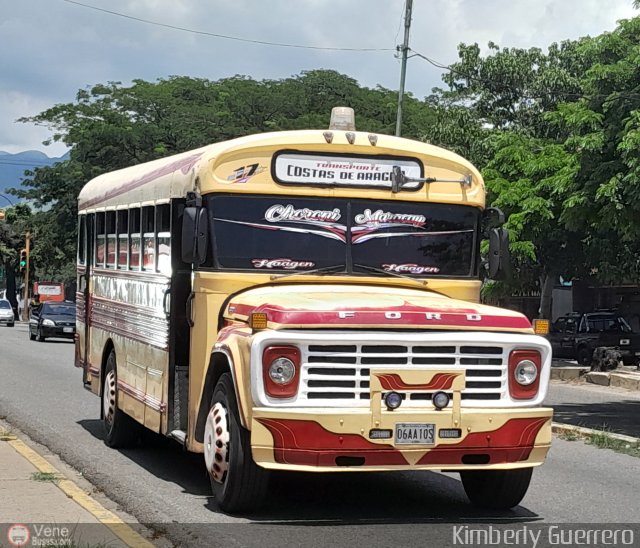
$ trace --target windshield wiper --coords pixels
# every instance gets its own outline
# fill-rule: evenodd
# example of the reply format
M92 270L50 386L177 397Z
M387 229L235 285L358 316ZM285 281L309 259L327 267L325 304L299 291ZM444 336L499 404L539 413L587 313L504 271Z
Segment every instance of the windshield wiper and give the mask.
M270 280L274 280L281 279L297 275L307 275L314 274L338 272L341 270L344 272L345 266L344 264L340 265L336 265L318 268L310 270L298 271L291 272L291 273L275 275L270 276Z
M406 275L394 272L390 272L379 268L367 265L359 264L353 264L354 268L360 268L367 271L379 273L386 275L391 276L399 277L425 286L428 285L428 281L424 280L419 280Z

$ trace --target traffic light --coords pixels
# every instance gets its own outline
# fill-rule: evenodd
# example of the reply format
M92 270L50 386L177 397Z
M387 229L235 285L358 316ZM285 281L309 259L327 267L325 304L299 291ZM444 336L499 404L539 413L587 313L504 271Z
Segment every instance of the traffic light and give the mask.
M21 273L24 273L27 265L27 250L23 248L20 252L20 254L19 269Z

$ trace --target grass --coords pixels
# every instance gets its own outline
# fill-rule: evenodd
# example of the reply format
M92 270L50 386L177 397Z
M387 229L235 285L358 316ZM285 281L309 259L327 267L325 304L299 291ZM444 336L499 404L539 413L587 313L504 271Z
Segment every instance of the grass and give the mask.
M575 441L579 439L579 437L576 431L570 430L563 430L565 431L561 431L558 435L559 438L566 441Z
M16 439L16 436L13 434L11 429L6 429L0 426L0 441L11 441Z
M640 442L632 442L618 439L611 436L605 431L598 431L595 433L591 434L586 442L594 446L603 449L609 449L621 453L640 458Z
M31 480L42 482L56 482L59 478L56 473L48 472L34 472L31 476Z
M640 442L635 442L619 439L612 435L611 432L605 429L599 430L595 430L589 433L585 433L575 430L563 430L558 433L558 438L567 441L573 441L582 440L589 444L601 449L608 449L620 453L640 458Z

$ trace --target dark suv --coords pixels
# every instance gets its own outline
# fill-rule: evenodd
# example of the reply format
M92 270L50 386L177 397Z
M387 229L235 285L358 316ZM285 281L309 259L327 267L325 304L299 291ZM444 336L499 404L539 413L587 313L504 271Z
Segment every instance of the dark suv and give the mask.
M45 302L35 307L31 312L29 323L29 338L32 340L44 341L47 337L57 337L61 338L74 339L76 327L76 307L74 302Z
M634 333L625 319L617 313L610 311L598 311L583 314L577 313L571 313L557 319L552 325L547 337L551 344L554 357L573 359L586 366L590 366L595 348L600 347L611 347L616 348L621 352L624 364L637 364L640 357L640 334Z

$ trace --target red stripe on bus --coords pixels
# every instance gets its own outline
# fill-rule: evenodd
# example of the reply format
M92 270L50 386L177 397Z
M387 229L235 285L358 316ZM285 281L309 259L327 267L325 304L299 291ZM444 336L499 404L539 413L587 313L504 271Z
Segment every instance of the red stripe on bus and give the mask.
M289 309L280 306L265 304L256 306L232 303L228 307L234 309L234 313L248 317L252 313L257 312L266 313L269 322L284 325L292 324L301 325L335 324L344 325L396 325L400 327L408 325L423 326L470 327L495 328L528 329L532 326L526 316L506 316L481 314L476 311L462 312L446 312L441 309L430 307L404 306L377 309L352 307L348 309L340 308L333 310L311 311L307 310ZM398 318L390 318L385 315L390 313L398 313L402 316ZM439 314L439 319L426 319L429 314ZM341 317L340 312L344 313Z

